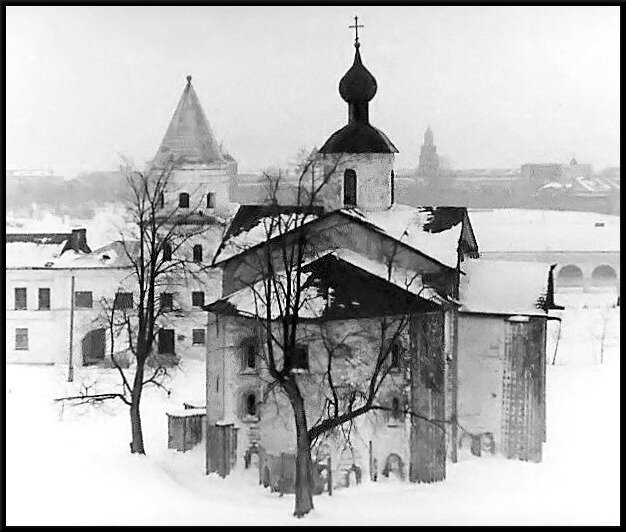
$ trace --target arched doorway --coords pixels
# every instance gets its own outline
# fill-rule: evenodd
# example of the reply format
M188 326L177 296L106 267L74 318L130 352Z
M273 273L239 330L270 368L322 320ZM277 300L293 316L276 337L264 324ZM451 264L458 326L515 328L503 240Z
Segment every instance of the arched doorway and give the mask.
M82 349L83 365L92 365L100 362L105 358L106 335L106 331L104 328L100 328L89 331L83 338L81 345Z
M595 268L592 273L591 277L594 284L601 285L611 285L616 284L617 280L617 275L615 270L611 266L607 265L600 265Z
M578 266L571 264L564 266L559 270L558 277L558 284L561 286L582 286L583 282L583 272Z
M382 474L391 480L404 480L404 465L402 460L398 454L392 453L387 457L385 465Z
M356 172L352 169L347 169L344 173L344 206L356 206L357 202L357 177Z

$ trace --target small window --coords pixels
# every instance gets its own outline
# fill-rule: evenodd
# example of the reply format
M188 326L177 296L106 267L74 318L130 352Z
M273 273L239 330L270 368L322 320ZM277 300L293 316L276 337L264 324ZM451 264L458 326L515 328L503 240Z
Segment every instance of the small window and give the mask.
M294 347L292 368L298 370L305 370L309 368L308 351L308 346L299 344Z
M28 328L15 328L15 350L29 350L28 333Z
M201 263L203 259L203 253L202 246L200 245L194 245L193 248L193 261L196 262Z
M398 397L393 397L392 401L391 410L391 414L392 418L398 420L402 418L402 413L400 405L400 401Z
M245 397L245 414L249 416L257 416L257 404L256 395L253 393L248 393Z
M162 244L163 256L163 261L171 261L172 259L172 248L170 244L166 242Z
M399 342L395 341L391 344L390 354L389 352L390 360L390 368L400 368L402 355L402 346Z
M211 192L210 191L207 195L207 205L206 203L207 208L214 208L215 206L215 193Z
M161 305L161 309L165 311L171 311L173 308L173 294L171 293L163 292L165 293L161 293L160 297Z
M175 329L160 329L158 335L158 354L175 354Z
M27 288L15 288L15 310L27 310Z
M248 369L256 369L257 361L257 345L255 341L250 341L245 344L244 359L244 367Z
M39 288L38 293L38 310L50 310L51 297L51 293L50 288Z
M192 292L192 306L200 307L204 307L205 296L204 292L200 291L195 291L197 292Z
M118 292L115 297L114 305L114 309L133 309L133 294L124 292Z
M92 308L93 304L92 291L79 291L75 293L75 308Z
M161 192L159 195L159 206L162 210L164 208L165 204L164 192Z
M356 172L352 169L347 169L344 173L344 206L356 206L357 202L357 176Z
M193 329L192 332L192 344L197 345L204 345L205 343L205 330L203 329Z
M394 204L395 200L395 175L394 170L391 170L390 179L391 202L391 204Z
M190 197L188 193L180 193L179 198L179 207L182 208L189 208L189 205Z

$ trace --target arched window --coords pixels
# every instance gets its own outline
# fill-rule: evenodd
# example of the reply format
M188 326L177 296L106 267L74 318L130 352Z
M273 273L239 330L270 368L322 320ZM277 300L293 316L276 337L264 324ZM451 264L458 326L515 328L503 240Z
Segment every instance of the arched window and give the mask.
M347 169L344 173L344 206L356 206L357 202L357 177L356 172L352 169Z
M593 281L598 284L611 284L615 283L617 279L617 275L615 270L611 266L607 265L601 265L596 267L593 271L591 276Z
M245 394L245 402L244 406L245 410L245 414L248 416L257 416L257 404L256 395L252 392Z
M163 260L166 261L171 261L172 259L172 248L170 244L166 242L164 242L162 247L163 251Z
M215 193L211 192L210 191L207 195L207 205L206 203L207 208L214 208L215 206Z
M193 246L193 261L198 263L202 262L203 258L203 253L202 246L198 244Z
M581 285L583 280L583 273L581 269L575 265L571 264L565 266L561 268L558 274L558 280L559 284L572 286Z
M190 197L188 193L179 193L179 207L182 208L189 208L189 203Z

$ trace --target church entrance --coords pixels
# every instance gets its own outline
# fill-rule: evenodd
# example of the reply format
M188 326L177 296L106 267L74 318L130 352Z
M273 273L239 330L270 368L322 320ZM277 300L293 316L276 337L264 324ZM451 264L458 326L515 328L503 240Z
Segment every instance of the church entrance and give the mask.
M86 366L96 364L102 361L105 356L106 336L106 332L104 328L100 328L88 332L84 337L82 341L82 349L83 365Z

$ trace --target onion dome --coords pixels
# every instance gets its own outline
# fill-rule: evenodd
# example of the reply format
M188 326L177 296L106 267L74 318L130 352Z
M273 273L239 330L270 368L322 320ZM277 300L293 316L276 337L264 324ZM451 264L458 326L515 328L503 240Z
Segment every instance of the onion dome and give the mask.
M349 103L365 103L370 101L375 96L377 89L377 83L374 77L363 64L359 50L359 45L358 41L355 45L356 50L353 64L340 81L339 86L339 92L343 100Z

